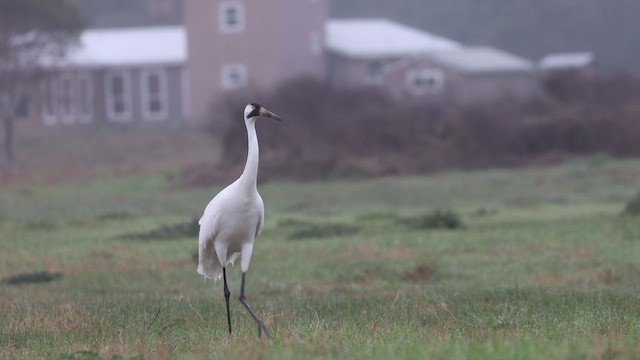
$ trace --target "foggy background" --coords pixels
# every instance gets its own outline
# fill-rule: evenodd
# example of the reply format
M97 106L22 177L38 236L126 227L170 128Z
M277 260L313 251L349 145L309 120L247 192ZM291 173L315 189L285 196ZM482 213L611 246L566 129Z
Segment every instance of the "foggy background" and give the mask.
M640 39L640 0L121 0L0 0L0 358L103 359L227 358L232 359L379 359L640 358L640 261ZM247 156L247 129L242 112L248 102L259 102L284 120L256 119L260 149L258 187L265 206L264 229L256 242L247 282L247 300L276 338L271 342L257 337L255 323L239 304L240 266L229 268L233 335L229 335L222 282L205 281L198 275L200 220L209 201L242 173ZM254 199L244 195L224 200Z
M548 53L570 51L593 51L604 67L611 70L624 70L639 72L640 44L637 40L640 30L636 15L640 12L640 4L633 0L572 0L558 1L550 0L528 1L489 0L480 2L471 0L400 0L393 2L381 0L333 0L330 4L330 18L359 18L382 17L469 44L493 45L532 59L538 59ZM86 15L92 27L107 27L179 24L183 17L181 8L177 6L172 14L150 17L145 2L140 0L126 1L83 0L76 2Z
M535 90L525 97L511 98L511 93L493 100L464 104L437 97L426 99L391 96L384 87L360 87L338 88L321 80L295 78L277 87L257 91L242 91L210 98L211 109L203 122L195 123L170 120L171 126L160 123L141 127L139 121L121 126L98 119L90 126L37 127L38 121L16 121L16 130L5 125L5 178L61 178L111 173L147 171L162 168L178 168L175 178L188 184L210 184L231 179L242 166L244 157L244 128L238 119L240 110L249 99L271 104L271 108L293 121L286 126L260 128L262 149L261 178L313 178L371 176L400 173L417 173L449 168L471 168L559 162L568 157L602 153L614 156L635 156L640 154L640 146L635 140L640 133L637 106L640 86L636 77L640 55L640 27L634 16L640 9L640 3L631 0L521 1L418 1L402 0L398 2L346 0L329 2L329 19L385 18L470 46L491 46L536 64L546 54L583 52L593 57L587 68L549 73L534 70ZM69 3L77 6L85 29L133 28L182 25L186 16L181 1L155 0L124 1L78 0ZM15 101L18 113L36 102Z

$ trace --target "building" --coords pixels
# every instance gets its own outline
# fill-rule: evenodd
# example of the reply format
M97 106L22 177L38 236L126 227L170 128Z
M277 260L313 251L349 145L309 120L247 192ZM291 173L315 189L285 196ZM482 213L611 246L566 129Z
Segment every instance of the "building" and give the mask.
M183 27L179 26L113 29L96 29L85 31L81 36L79 47L70 51L64 61L56 63L44 63L45 71L38 96L33 97L38 109L30 116L47 125L101 122L140 122L179 121L188 117L187 91L185 66L186 58L186 35Z
M148 12L143 24L172 23L176 19L166 15L179 3L184 14L184 25L132 27L132 19L126 14L110 13L111 21L98 21L100 25L121 24L125 27L89 29L82 34L78 48L72 49L64 61L56 63L45 63L46 75L43 79L39 93L29 99L29 111L20 111L29 119L49 125L100 122L150 122L194 120L201 121L209 118L213 100L233 91L257 91L267 90L288 79L303 76L325 77L324 26L327 15L327 0L267 0L252 4L245 1L191 0L183 2L176 0L147 0L144 9L136 3L136 11ZM85 5L97 12L102 4L98 1L89 1Z
M461 47L459 43L383 19L360 19L358 20L329 20L326 25L327 40L326 44L328 68L328 78L331 83L339 87L384 84L386 74L395 68L401 67L399 63L411 62L426 53L441 50L457 49Z
M259 91L269 89L288 79L306 75L325 78L324 47L324 28L327 16L328 0L263 0L254 2L221 0L189 0L184 2L185 9L185 25L188 36L188 57L190 105L193 119L202 120L210 116L212 101L227 92L240 90Z
M546 55L538 62L538 66L541 71L545 73L562 72L567 71L592 72L595 64L595 57L593 53L589 52L576 52L572 53L554 53Z
M183 0L83 0L74 2L89 22L92 28L101 28L105 29L168 26L183 25Z
M442 89L449 92L449 97L461 103L473 103L494 101L505 98L510 99L525 99L538 92L538 87L534 64L528 60L495 48L487 47L466 47L458 49L436 52L425 56L443 73L442 80Z
M464 103L469 103L492 100L503 96L518 97L526 97L535 91L534 65L530 61L494 48L486 47L469 47L445 38L383 19L360 19L356 20L329 20L327 24L327 35L328 79L334 86L343 87L378 86L401 97L410 96L421 98L443 98Z
M213 103L236 91L256 95L292 78L308 75L325 80L337 87L377 86L399 97L411 96L417 99L445 99L465 103L492 100L503 97L526 97L536 90L534 66L530 61L494 48L466 46L456 41L383 19L359 19L327 20L328 0L264 0L257 2L242 0L147 0L137 11L151 14L143 21L148 26L90 29L81 35L79 48L71 50L64 62L44 63L47 71L39 92L26 102L30 118L47 125L101 122L155 122L206 121L211 115ZM126 14L110 14L116 24L131 25L131 17ZM183 24L169 25L177 21L171 11L180 5ZM86 2L96 14L105 3L96 0Z

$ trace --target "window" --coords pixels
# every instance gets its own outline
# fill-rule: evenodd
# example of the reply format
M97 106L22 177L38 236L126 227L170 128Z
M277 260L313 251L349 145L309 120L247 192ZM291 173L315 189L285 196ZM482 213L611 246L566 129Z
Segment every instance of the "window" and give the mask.
M241 64L227 64L222 67L222 85L224 89L238 89L247 86L248 82L248 77L247 70L245 66Z
M153 121L166 120L168 116L168 97L167 74L165 69L148 69L141 72L141 87L142 113L143 119Z
M371 60L367 62L365 72L366 70L365 78L367 83L374 84L378 84L382 82L384 65L382 61L378 60Z
M131 74L126 71L109 72L106 77L107 116L110 121L123 122L130 121L132 116L131 91Z
M77 106L78 118L78 122L82 122L84 123L91 122L93 117L93 91L91 74L87 73L79 73L77 79L78 101Z
M75 120L75 110L76 92L74 80L72 74L65 74L61 76L60 85L60 99L61 117L62 123L67 124L72 124Z
M78 74L70 73L63 74L59 77L52 75L43 79L41 85L41 100L42 120L45 125L53 125L58 123L59 121L64 124L71 124L76 122L91 122L93 115L93 91L90 73L82 72Z
M219 28L222 33L239 33L245 30L245 16L243 3L236 1L224 1L219 4Z
M315 56L320 55L322 52L322 40L319 32L315 30L309 34L309 49L311 54Z
M53 76L49 76L42 81L41 88L41 98L42 120L45 125L53 125L57 123L57 102L55 98L56 94L58 93L57 88L57 79Z
M19 119L24 119L28 117L29 116L30 100L28 95L24 93L19 96L19 97L14 116Z
M427 69L417 69L409 71L406 76L406 83L410 91L417 95L428 94L437 94L441 92L444 86L444 73L439 69L425 68Z

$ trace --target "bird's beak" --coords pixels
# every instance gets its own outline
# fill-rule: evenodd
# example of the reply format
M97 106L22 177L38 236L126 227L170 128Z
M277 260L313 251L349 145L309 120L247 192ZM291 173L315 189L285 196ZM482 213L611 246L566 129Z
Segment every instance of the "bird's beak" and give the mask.
M267 117L278 121L282 121L281 117L277 115L262 107L261 106L259 113L259 115L263 117Z

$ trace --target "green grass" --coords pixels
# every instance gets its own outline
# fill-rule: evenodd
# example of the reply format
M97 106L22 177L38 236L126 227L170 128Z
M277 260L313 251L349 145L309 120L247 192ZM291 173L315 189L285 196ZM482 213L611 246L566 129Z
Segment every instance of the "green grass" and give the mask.
M172 187L165 174L141 175L68 182L53 186L33 185L7 186L0 190L0 278L46 271L65 275L50 282L15 284L0 283L0 358L94 358L115 356L151 358L241 358L279 359L348 358L364 359L417 358L457 359L640 358L640 217L619 214L639 190L640 161L610 161L595 164L587 159L557 167L444 173L428 176L389 177L369 180L300 183L272 182L259 186L267 207L266 227L256 246L247 281L247 298L275 336L273 342L256 338L257 329L238 301L240 268L230 269L234 336L227 336L222 285L197 276L193 256L198 240L182 231L161 232L189 222L194 214L198 214L218 189L181 189ZM461 229L419 230L398 219L415 217L443 208L454 210L465 224ZM289 239L291 232L312 227L316 234L301 241ZM360 229L356 232L339 232L336 228ZM144 242L130 234L144 234Z

